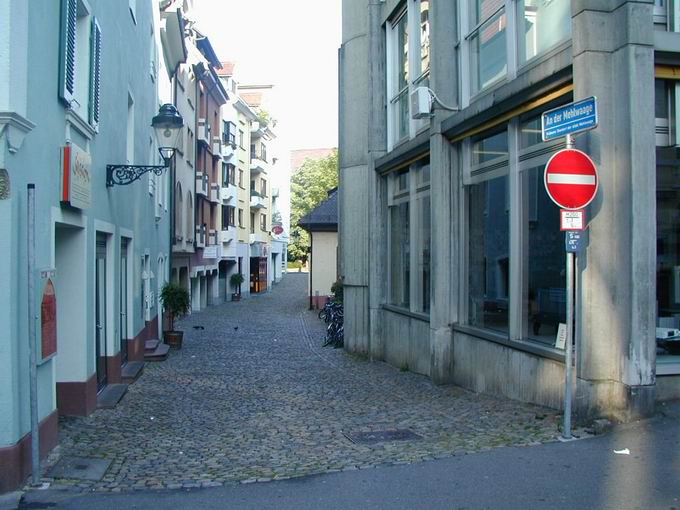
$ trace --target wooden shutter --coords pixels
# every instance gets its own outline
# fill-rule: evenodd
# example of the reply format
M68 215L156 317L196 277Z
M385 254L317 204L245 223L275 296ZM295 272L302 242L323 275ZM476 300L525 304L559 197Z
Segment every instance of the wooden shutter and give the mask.
M77 0L61 0L60 52L59 81L59 97L69 105L74 98L76 82L76 34L77 12Z
M96 18L93 18L92 24L90 41L91 45L90 58L90 77L89 100L89 122L93 127L97 127L99 122L100 112L101 68L101 30Z

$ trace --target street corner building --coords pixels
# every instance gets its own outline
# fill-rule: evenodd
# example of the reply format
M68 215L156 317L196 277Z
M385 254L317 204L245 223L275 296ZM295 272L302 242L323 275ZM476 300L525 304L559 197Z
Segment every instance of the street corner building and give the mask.
M0 493L20 486L31 469L29 375L29 282L33 283L37 354L37 403L41 452L43 458L57 443L57 415L87 416L98 406L98 399L113 387L118 393L131 368L141 366L146 339L158 338L161 317L160 288L169 279L170 235L170 177L161 157L151 124L162 103L172 102L170 92L171 75L185 56L182 18L168 3L137 0L59 0L40 2L1 0L0 5L0 32L5 33L0 46L0 262ZM106 179L108 165L152 166L157 170L135 175L128 185ZM29 234L35 239L35 271L28 272ZM34 185L34 230L29 223L29 185Z
M339 52L340 108L340 187L339 196L340 274L345 286L345 347L431 377L436 383L454 383L467 388L561 409L564 403L565 350L556 333L566 321L565 237L560 230L560 212L545 191L543 172L548 159L566 144L565 137L543 142L541 116L546 111L594 95L600 120L596 128L576 136L576 147L591 157L599 172L599 191L585 211L588 227L575 275L575 328L574 409L579 417L607 416L624 421L651 414L657 401L680 397L680 190L677 184L680 170L680 5L677 0L636 1L554 0L404 0L343 0L343 43Z

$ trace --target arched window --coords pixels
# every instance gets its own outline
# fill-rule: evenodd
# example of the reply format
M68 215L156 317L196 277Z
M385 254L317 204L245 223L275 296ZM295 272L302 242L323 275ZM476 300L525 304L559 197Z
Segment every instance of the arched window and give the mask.
M176 186L175 196L177 201L175 205L175 242L182 242L178 240L185 238L184 225L183 220L183 212L184 210L181 184L178 182Z
M195 231L193 221L193 202L191 192L187 191L186 209L185 224L186 226L187 238L195 239Z

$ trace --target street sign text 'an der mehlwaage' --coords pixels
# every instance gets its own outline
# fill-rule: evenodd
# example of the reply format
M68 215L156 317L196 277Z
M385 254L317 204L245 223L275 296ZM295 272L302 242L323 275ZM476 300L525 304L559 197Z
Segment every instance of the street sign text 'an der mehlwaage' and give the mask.
M597 102L596 97L592 96L583 100L564 105L545 112L541 115L542 125L542 133L543 141L547 141L595 128L598 123Z

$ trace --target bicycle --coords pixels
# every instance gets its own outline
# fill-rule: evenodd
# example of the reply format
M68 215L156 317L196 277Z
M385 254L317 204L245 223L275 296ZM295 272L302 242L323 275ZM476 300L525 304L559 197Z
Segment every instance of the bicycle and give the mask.
M344 343L344 328L343 324L344 312L342 304L331 302L327 304L319 315L320 319L324 320L328 324L324 340L323 347L331 345L335 348L343 347Z

